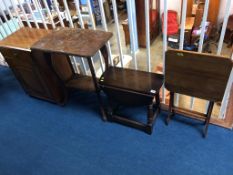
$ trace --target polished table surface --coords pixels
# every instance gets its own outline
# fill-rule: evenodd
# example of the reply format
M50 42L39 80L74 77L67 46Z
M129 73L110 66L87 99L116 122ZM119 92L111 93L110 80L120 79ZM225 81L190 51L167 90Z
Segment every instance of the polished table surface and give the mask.
M214 102L222 101L231 70L232 70L232 62L230 58L228 58L216 55L201 53L184 51L180 50L169 50L166 52L165 67L165 88L169 90L170 92L169 112L166 121L167 125L172 117L177 113L181 114L181 115L204 121L203 137L206 137L211 116L214 105ZM180 108L174 105L174 93L177 93L194 97L200 98L209 101L207 109L205 113L200 113L196 111Z
M144 131L151 135L153 127L156 118L159 113L160 109L160 99L159 95L160 89L163 84L163 75L154 73L141 71L122 68L113 67L109 67L101 77L99 81L100 86L107 95L109 100L109 104L107 108L108 110L108 120L113 121L136 128ZM147 122L143 122L138 120L131 117L122 116L117 112L121 108L118 108L120 105L133 107L138 106L147 106L147 113L146 118ZM112 102L117 104L115 108Z
M166 63L165 72L165 86L169 91L183 94L204 99L211 101L220 101L222 100L232 67L232 62L230 58L209 54L192 52L177 50L173 50L171 49L166 52L166 58L165 65Z
M155 93L159 91L163 83L163 75L141 71L137 71L129 69L125 69L114 67L109 67L105 72L101 78L99 83L105 86L113 87L123 89L140 93L149 95L150 96L154 96Z
M82 87L88 90L87 81L99 94L99 90L97 80L91 59L87 59L91 71L92 77L76 75L70 62L69 55L83 56L84 57L90 58L100 49L107 67L108 63L108 53L105 44L111 37L113 33L93 30L89 30L65 28L61 28L58 30L50 30L31 28L24 27L18 30L0 42L0 47L4 52L4 56L8 58L8 63L12 63L10 67L14 70L22 84L27 80L27 92L31 91L29 95L34 96L61 104L65 104L67 98L66 89L64 88L77 88ZM71 72L73 74L63 81L62 77L59 77L60 73L67 75ZM42 91L42 93L38 95L37 91Z
M31 46L40 39L49 34L50 32L51 34L51 30L39 29L33 28L23 27L10 35L1 41L0 42L0 46L5 47L10 47L26 49L30 49Z
M79 89L82 87L86 88L81 90L87 89L87 84L90 84L90 87L94 87L95 92L96 90L98 101L99 99L101 113L104 121L106 119L106 115L100 97L100 90L97 77L96 79L95 69L91 58L100 50L103 56L105 63L106 67L108 67L108 54L107 49L105 45L112 36L112 33L103 31L73 28L60 28L60 29L49 34L45 37L41 39L37 42L31 47L34 58L40 65L39 67L44 74L53 76L50 81L56 80L56 82L60 82L59 84L66 88ZM77 74L74 69L70 61L69 56L77 56L81 57L86 58L89 66L92 77L88 76ZM66 60L71 68L70 74L68 79L62 79L59 75L54 66L54 61L62 62ZM65 99L67 99L67 94L64 94ZM62 75L64 72L68 72L63 70ZM61 63L60 65L62 68L63 66ZM40 59L43 57L45 59Z
M63 28L61 29L53 32L34 44L32 47L34 49L40 50L48 52L62 53L70 55L86 57L90 57L94 56L99 49L101 49L112 36L112 34L113 33L96 30L80 29Z

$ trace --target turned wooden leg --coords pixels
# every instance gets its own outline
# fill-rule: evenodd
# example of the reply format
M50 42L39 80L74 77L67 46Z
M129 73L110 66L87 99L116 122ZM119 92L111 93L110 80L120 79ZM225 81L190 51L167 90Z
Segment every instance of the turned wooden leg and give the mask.
M170 92L170 96L169 107L168 113L169 113L167 118L166 119L166 125L168 125L170 121L172 116L174 115L173 106L174 108L174 92Z
M97 96L99 103L100 110L102 118L103 121L107 121L107 117L106 112L103 105L102 99L100 93L101 92L97 92Z
M214 103L212 100L209 104L206 116L205 124L203 132L203 137L206 138L208 129L209 123L211 116L214 104Z
M107 112L106 111L107 116L107 120L110 121L112 121L112 116L113 118L114 112L113 102L109 97L108 99Z
M148 134L152 134L153 119L153 114L154 116L153 109L153 104L151 104L148 106L147 117L147 126L146 131Z
M160 102L160 97L158 92L156 95L156 105L157 109L155 110L157 110L157 114L155 115L158 115L159 114L161 109Z
M90 69L92 75L92 79L95 87L95 89L97 96L100 108L100 110L103 121L106 121L107 120L107 116L105 111L103 105L102 99L100 93L100 89L96 76L95 72L91 59L91 57L88 57L87 59Z

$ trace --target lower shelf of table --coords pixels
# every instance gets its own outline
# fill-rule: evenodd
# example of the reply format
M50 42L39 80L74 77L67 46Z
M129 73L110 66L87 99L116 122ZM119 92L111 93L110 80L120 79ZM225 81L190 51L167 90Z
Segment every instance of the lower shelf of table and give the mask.
M95 91L95 88L94 83L92 77L83 75L74 75L70 80L65 83L65 86L68 88L78 89L82 90L91 91Z

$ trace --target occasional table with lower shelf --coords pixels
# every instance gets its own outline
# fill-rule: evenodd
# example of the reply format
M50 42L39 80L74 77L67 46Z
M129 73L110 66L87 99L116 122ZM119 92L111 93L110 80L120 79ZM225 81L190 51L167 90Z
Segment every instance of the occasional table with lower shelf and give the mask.
M52 84L56 84L61 87L60 93L64 98L64 104L67 98L67 89L70 88L74 89L91 90L95 91L99 100L100 104L101 113L104 120L106 120L106 116L101 104L100 93L100 89L98 84L98 80L96 76L92 58L96 53L100 50L102 54L105 61L105 64L108 68L108 53L105 45L110 38L112 37L112 33L103 31L84 29L80 29L62 28L61 30L55 31L43 38L37 42L32 46L32 53L35 63L38 66L39 72L45 76L48 75L45 81ZM76 56L86 58L90 69L91 76L76 74L71 64L69 56ZM64 65L70 65L68 69L61 71L63 66Z

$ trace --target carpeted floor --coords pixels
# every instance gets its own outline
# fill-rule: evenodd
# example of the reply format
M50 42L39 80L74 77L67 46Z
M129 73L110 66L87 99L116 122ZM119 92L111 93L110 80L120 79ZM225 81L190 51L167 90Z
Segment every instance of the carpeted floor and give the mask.
M190 120L177 116L172 120L169 126L164 125L165 111L157 119L152 136L148 135L143 132L114 123L104 122L100 119L98 111L97 101L94 94L81 92L72 95L67 105L63 107L29 97L25 94L9 69L0 67L0 171L0 175L106 175L112 174L115 175L143 175L198 175L196 174L205 175L232 175L233 169L233 135L232 131L214 126L210 126L207 139L203 139L201 136L202 125L198 122ZM141 118L145 118L145 109L132 109L130 112Z

